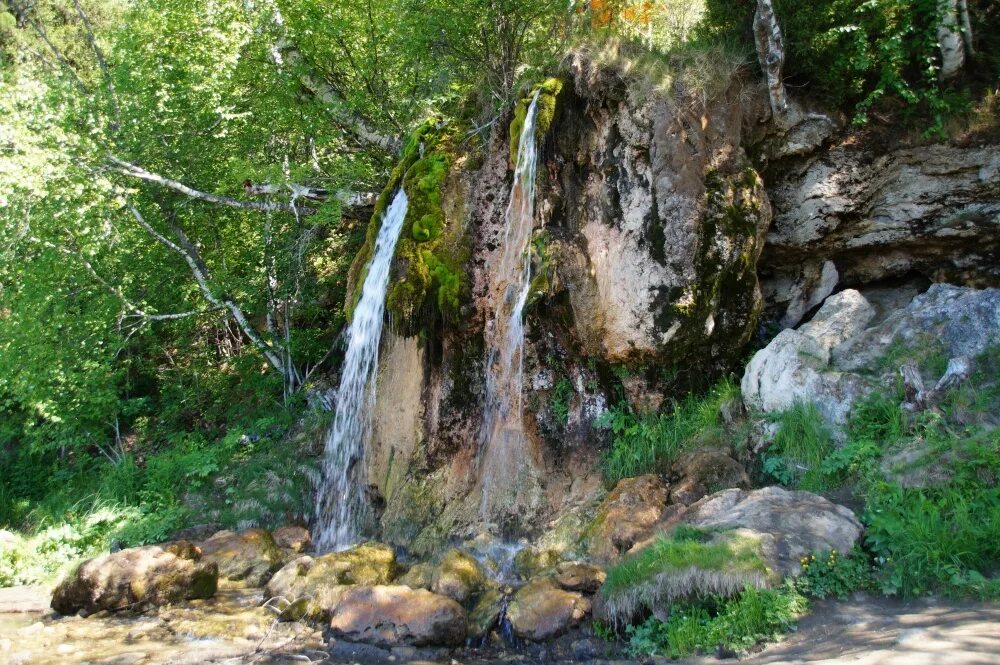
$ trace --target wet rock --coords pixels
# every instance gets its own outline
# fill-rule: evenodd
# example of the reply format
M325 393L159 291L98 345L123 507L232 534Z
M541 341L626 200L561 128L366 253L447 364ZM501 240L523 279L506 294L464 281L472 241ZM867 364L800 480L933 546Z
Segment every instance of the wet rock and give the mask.
M622 553L628 550L638 541L648 536L650 530L660 519L667 505L668 487L655 473L621 480L601 504L596 517L587 531L588 552L593 559L602 563L611 563L619 559Z
M373 585L388 584L396 575L395 552L391 547L377 543L367 543L342 552L331 553L316 557L302 556L288 563L277 572L267 584L266 592L269 597L282 599L285 603L285 619L294 620L304 617L318 619L330 615L346 589L351 585Z
M507 615L515 635L520 638L535 641L543 641L559 636L584 618L591 611L592 603L580 593L563 590L552 577L545 576L533 579L515 593L508 607Z
M276 544L280 547L290 550L295 553L301 553L310 550L312 545L310 532L303 527L297 526L285 526L277 529L272 533Z
M736 529L760 541L760 551L769 568L785 577L799 575L801 558L812 553L834 550L843 553L849 552L864 529L852 510L811 493L802 491L789 491L779 487L768 487L750 491L738 489L725 490L705 498L690 507L681 518L684 523L701 528L717 530Z
M486 572L476 559L469 554L457 548L453 548L444 554L434 573L431 590L435 593L451 598L464 605L475 594L481 591L489 582Z
M89 614L105 610L138 609L149 606L157 606L189 599L212 597L216 591L218 579L217 565L210 561L179 557L161 545L126 549L86 561L56 587L50 606L59 613L69 615L81 610Z
M416 589L424 589L431 590L434 583L434 578L436 570L434 564L427 562L421 562L412 565L407 572L394 581L398 584L404 585Z
M710 449L703 449L680 454L671 468L671 475L678 480L670 484L670 499L674 504L690 505L710 493L721 489L734 488L749 489L750 479L742 465L724 452Z
M555 581L564 590L588 593L595 593L605 581L606 575L605 571L597 566L580 562L563 562L557 566L555 574Z
M504 594L498 589L489 589L483 593L469 615L468 637L473 640L479 640L488 634L498 624L504 601Z
M263 529L249 529L238 533L227 531L221 531L199 544L204 560L218 565L220 579L225 580L233 586L256 587L263 586L284 563L284 554L270 533Z
M413 589L403 586L355 586L346 590L333 612L330 625L333 635L347 640L386 646L406 645L415 646L435 645L457 646L463 643L466 635L467 617L465 610L454 600L422 589Z
M524 547L514 556L513 563L514 571L521 579L525 580L553 569L561 560L561 555L558 551L551 549L538 549L531 547Z

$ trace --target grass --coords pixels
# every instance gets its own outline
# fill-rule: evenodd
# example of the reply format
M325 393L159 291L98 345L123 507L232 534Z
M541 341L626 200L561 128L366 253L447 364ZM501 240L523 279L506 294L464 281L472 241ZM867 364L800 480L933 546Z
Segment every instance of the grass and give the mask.
M828 480L822 466L824 461L834 450L832 435L815 405L798 403L791 408L776 415L774 420L780 425L773 441L762 461L763 471L784 485L811 491L820 491L828 487Z
M743 653L758 643L776 638L779 634L787 631L806 610L806 601L791 584L774 589L758 589L749 587L736 597L729 599L711 597L688 603L679 603L671 606L669 616L664 622L652 616L640 625L628 627L629 649L634 656L665 656L671 658L683 658L699 652L706 653L719 649Z
M653 544L608 570L607 577L601 591L608 617L616 624L624 624L644 610L650 610L668 603L695 595L713 594L720 596L729 596L749 586L762 587L769 583L771 575L760 554L758 541L730 532L709 532L689 527L680 527L673 534L659 537Z
M728 442L729 435L719 418L720 409L725 402L739 398L738 385L726 378L705 394L699 396L691 395L682 401L672 403L669 412L637 412L623 403L614 407L603 417L601 424L609 426L612 432L612 446L602 459L604 478L610 486L622 479L653 472L666 472L680 453L707 443Z

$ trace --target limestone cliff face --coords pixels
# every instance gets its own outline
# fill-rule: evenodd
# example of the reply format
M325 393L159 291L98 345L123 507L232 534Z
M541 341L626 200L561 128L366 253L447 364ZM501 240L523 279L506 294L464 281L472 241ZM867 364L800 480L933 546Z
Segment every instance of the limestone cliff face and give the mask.
M776 211L760 266L771 303L781 313L784 325L794 325L808 309L822 301L836 286L858 287L880 280L918 274L926 279L981 287L1000 284L1000 146L963 147L946 144L880 149L862 137L850 137L788 165L785 171L768 183L769 194Z
M722 369L730 369L755 330L762 303L755 267L772 214L762 182L741 148L743 111L737 85L721 89L706 103L676 89L659 92L648 82L630 81L624 70L578 57L566 61L550 127L541 139L535 230L531 244L532 286L526 316L524 427L530 441L530 470L518 494L518 510L506 515L481 515L482 481L477 461L484 388L484 331L494 310L487 279L500 253L512 173L507 131L497 131L481 154L453 152L440 195L445 228L468 235L467 287L457 321L437 325L410 339L387 334L380 362L374 438L368 456L369 478L383 502L382 537L420 552L437 548L445 538L473 534L489 524L498 529L533 530L584 507L602 492L597 460L608 433L594 424L611 403L625 396L656 396L658 389L705 381ZM397 269L397 279L406 279L406 266Z

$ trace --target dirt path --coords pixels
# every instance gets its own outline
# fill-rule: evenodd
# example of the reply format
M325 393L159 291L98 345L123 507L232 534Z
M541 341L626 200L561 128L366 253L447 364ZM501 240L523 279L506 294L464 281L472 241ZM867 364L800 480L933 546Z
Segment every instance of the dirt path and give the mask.
M142 616L59 617L48 611L48 592L39 588L0 589L0 664L97 663L109 665L140 665L194 663L338 663L363 661L404 663L420 657L401 648L387 657L359 658L336 649L325 655L321 634L300 624L274 624L272 615L259 606L260 592L225 592L212 601L200 601ZM968 603L931 599L907 602L859 596L847 601L814 603L813 612L801 621L797 630L785 640L739 662L748 665L1000 665L1000 604ZM455 653L438 662L462 665L510 664L529 665L536 660L522 653L505 653L484 660ZM721 661L711 656L673 662L679 665L722 665L736 661ZM623 665L637 661L584 659L577 662ZM550 658L545 663L572 662ZM655 659L657 665L672 661Z
M798 631L779 644L771 646L761 653L742 661L740 665L796 665L805 663L825 665L1000 665L1000 604L964 603L931 598L908 602L861 596L842 602L823 601L814 604L813 612L799 623ZM698 659L696 663L720 662L712 659Z

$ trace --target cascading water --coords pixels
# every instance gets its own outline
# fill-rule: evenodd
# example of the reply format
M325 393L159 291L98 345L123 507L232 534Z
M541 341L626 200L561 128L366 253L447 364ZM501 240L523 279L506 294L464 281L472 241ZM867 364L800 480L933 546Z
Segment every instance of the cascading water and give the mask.
M522 398L524 333L523 312L530 288L530 258L528 249L533 227L537 154L535 139L536 110L539 93L536 92L527 111L519 140L514 179L505 219L505 233L499 262L491 273L490 297L494 307L494 317L487 325L486 393L483 423L480 434L479 473L482 493L481 514L488 520L515 506L529 470L529 448L522 421Z
M334 419L326 437L321 479L316 504L316 545L319 551L330 551L343 549L356 543L369 517L369 506L365 495L366 485L364 455L371 429L371 414L376 395L376 382L373 375L378 366L378 355L390 269L396 246L407 211L408 201L405 192L400 188L384 216L364 282L360 299L354 310L348 333L348 345L339 386Z

